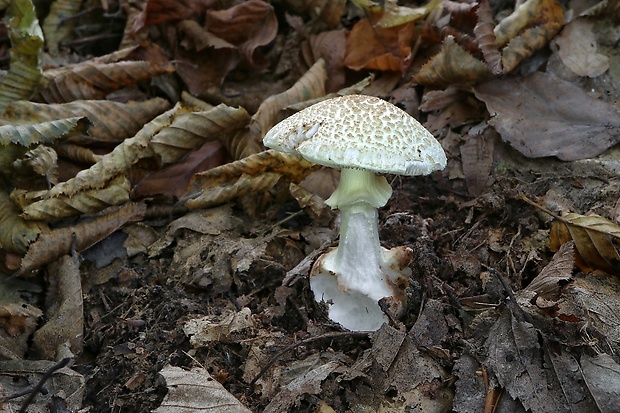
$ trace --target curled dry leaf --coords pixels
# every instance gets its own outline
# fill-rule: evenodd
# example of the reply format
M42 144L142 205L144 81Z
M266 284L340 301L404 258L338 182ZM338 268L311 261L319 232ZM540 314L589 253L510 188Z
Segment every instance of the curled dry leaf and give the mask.
M453 36L447 36L444 41L440 52L423 65L421 69L413 77L413 82L428 85L449 85L461 83L474 83L489 77L492 75L491 71L488 66L476 58L460 46L456 42Z
M41 222L29 221L24 220L20 215L20 211L5 192L0 190L0 248L6 250L18 253L25 253L30 245L38 236L42 232L47 230L47 225Z
M620 142L620 116L613 106L601 100L594 99L578 86L548 74L537 72L528 77L515 79L500 79L489 81L474 88L475 96L485 103L489 112L493 116L490 122L500 134L502 138L524 155L532 158L548 156L554 156L566 161L591 158L598 155L616 143Z
M128 179L122 174L105 183L105 187L81 191L71 196L62 195L50 198L46 198L48 191L34 191L14 190L11 194L11 199L22 208L21 216L28 220L55 221L63 218L85 214L92 214L97 213L111 206L121 205L129 201L131 185Z
M10 11L7 15L8 21L7 27L11 45L11 58L9 71L0 82L0 115L4 110L7 104L12 101L30 98L39 85L41 78L41 70L39 66L39 56L43 43L43 35L37 19L35 9L31 0L12 0Z
M212 33L237 47L241 55L243 61L248 62L252 68L264 67L267 62L263 56L259 54L257 49L272 42L277 33L278 27L277 19L273 8L269 3L262 0L248 0L224 10L207 10L205 26Z
M123 103L105 100L76 101L62 104L44 104L25 101L17 101L9 103L0 120L1 124L32 124L46 122L64 118L81 117L87 117L92 124L88 131L88 136L75 136L71 138L72 142L84 143L99 142L120 142L135 135L143 125L171 106L165 99L155 98L144 101Z
M271 150L267 150L240 160L195 175L182 199L183 199L186 207L192 209L209 207L227 202L241 195L256 192L261 192L269 189L274 186L281 176L285 176L293 182L300 182L312 171L318 169L318 166L307 161L300 156L292 154L287 154Z
M249 308L245 307L237 311L225 311L220 315L211 315L186 321L183 326L183 330L186 336L190 337L190 342L194 348L197 348L209 346L212 342L232 343L247 339L253 335L252 331L257 327Z
M70 227L54 229L49 231L41 232L37 240L30 244L28 250L22 259L20 268L16 274L22 276L73 251L81 251L90 247L105 238L128 222L132 222L143 218L146 208L144 204L138 203L127 203L114 211L96 218L91 221L85 221Z
M257 142L261 140L271 127L279 121L278 116L281 110L290 105L312 99L320 98L325 95L325 84L327 77L325 60L321 58L315 62L313 66L290 88L283 92L269 97L263 101L256 112L252 117L249 127L249 135L247 139ZM235 156L241 152L236 150L232 153L236 160L243 157Z
M512 14L501 20L494 30L497 46L502 47L512 40L523 34L528 29L537 26L545 26L549 28L549 35L552 37L546 37L547 42L559 31L563 24L564 20L564 15L562 7L556 0L528 0L518 6Z
M57 166L58 157L57 153L53 148L43 145L39 145L31 150L27 151L22 159L16 160L13 164L13 169L23 175L28 175L32 178L33 175L45 177L48 185L58 183L58 164Z
M75 20L74 17L80 9L82 4L81 0L56 0L51 5L49 13L45 19L42 27L45 38L47 48L50 54L54 55L58 54L60 42L72 34Z
M215 379L211 377L205 369L195 368L190 371L183 370L179 367L167 366L159 373L165 378L168 388L168 392L161 404L153 413L187 413L199 411L229 413L252 413L245 407Z
M494 75L500 74L503 72L502 61L501 62L502 57L497 44L496 43L496 37L493 31L495 27L495 22L493 17L493 13L488 0L481 0L476 13L478 17L478 22L474 28L474 33L479 46L485 61Z
M576 263L582 271L587 272L594 270L599 270L616 275L620 275L620 255L617 250L620 243L620 226L609 220L599 215L584 215L573 213L569 213L555 219L552 225L550 236L551 249L558 250L561 245L571 240L575 242L575 247L578 255Z
M38 91L42 100L48 103L59 103L77 100L104 99L109 93L151 78L164 74L173 73L175 69L173 65L169 63L162 64L143 61L123 61L112 63L102 64L86 62L73 68L68 72L59 74L56 70L51 78L43 74L47 84Z
M82 351L84 334L83 301L80 268L80 258L78 254L62 256L48 267L48 279L49 285L46 299L45 324L34 333L33 342L33 349L41 359L56 360L64 356L62 346L66 346L74 356Z

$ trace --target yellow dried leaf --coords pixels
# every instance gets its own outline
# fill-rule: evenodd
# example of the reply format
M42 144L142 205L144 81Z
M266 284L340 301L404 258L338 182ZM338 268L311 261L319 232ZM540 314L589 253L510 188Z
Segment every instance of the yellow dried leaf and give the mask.
M129 201L130 197L131 184L125 176L121 175L107 182L103 188L91 189L79 192L71 196L63 195L51 198L43 198L49 191L35 191L29 192L21 190L13 190L11 197L22 209L22 217L28 220L54 221L63 218L84 214L92 214L97 213L111 206L121 205Z
M620 275L620 255L617 250L620 240L620 226L609 220L599 215L584 215L573 213L569 213L561 217L556 218L552 225L550 236L550 242L552 249L557 250L561 244L570 240L575 241L575 247L585 267L578 260L577 264L583 271L600 270L611 274Z
M273 150L268 150L195 175L189 185L185 195L180 198L185 200L185 206L192 209L209 207L227 202L241 195L269 190L283 175L294 182L301 182L309 173L318 168L318 166L307 161L298 155L281 153Z
M501 47L520 35L528 28L539 26L550 26L561 28L564 21L563 10L559 3L555 0L527 0L518 7L512 14L505 18L495 27L494 31L496 38L496 44ZM551 40L548 36L547 41Z
M451 85L457 83L474 83L485 79L491 76L491 72L488 66L476 58L456 43L453 36L447 36L444 40L441 51L430 59L412 78L415 83L427 85Z

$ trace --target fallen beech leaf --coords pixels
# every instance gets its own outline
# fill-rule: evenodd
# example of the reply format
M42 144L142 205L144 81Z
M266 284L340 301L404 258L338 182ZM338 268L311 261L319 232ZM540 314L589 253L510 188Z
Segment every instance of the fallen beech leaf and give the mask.
M63 143L55 145L55 149L58 155L62 157L81 164L91 165L96 163L100 161L103 155L97 155L91 150L81 146L73 144L67 143Z
M447 36L444 41L440 52L423 65L421 69L412 77L415 83L427 85L452 85L456 83L474 83L486 79L492 75L491 71L487 65L476 58L456 43L453 36Z
M279 152L272 150L268 150L239 160L195 175L182 198L186 207L192 209L209 207L227 202L239 196L250 193L266 191L275 185L282 175L294 182L300 182L311 172L320 167L305 160L301 156Z
M563 286L569 283L572 277L572 273L575 266L575 246L574 241L569 241L564 243L559 247L551 260L527 286L524 290L529 291L533 291L538 296L546 300L558 300Z
M373 25L369 19L365 18L356 23L348 36L344 60L344 65L354 70L369 69L384 71L392 71L404 73L411 64L412 54L411 45L414 33L414 23L410 22L397 26L386 28Z
M565 27L560 35L555 38L555 43L559 46L558 55L564 64L572 71L579 76L596 77L602 74L608 70L610 66L609 58L597 51L597 42L593 32L594 22L581 18L571 22Z
M179 367L167 366L159 373L165 378L168 392L161 404L153 413L187 413L200 411L207 412L236 413L252 413L245 407L215 379L211 377L205 369L195 368L189 371L184 370Z
M22 208L21 216L28 220L54 221L63 218L85 214L93 214L101 211L111 206L121 205L129 201L131 186L129 180L122 174L106 182L103 188L88 189L69 196L62 195L50 198L46 198L48 191L35 191L31 192L20 190L14 190L11 194L11 199Z
M309 64L313 64L321 58L325 61L327 76L325 89L328 93L337 91L345 85L345 74L344 60L346 45L346 33L345 29L336 29L338 30L325 31L315 34L310 35L307 43L302 43L302 52L305 62Z
M476 97L484 102L493 117L490 122L505 140L525 156L532 157L555 156L566 161L590 158L596 156L620 141L620 116L612 106L604 101L592 98L578 86L545 73L537 72L526 78L510 79L499 79L475 86L474 90Z
M511 40L502 51L502 61L504 73L508 73L519 65L526 58L532 55L535 51L540 49L546 45L549 41L561 28L561 24L555 24L551 25L543 25L527 29L523 34Z
M325 94L325 84L327 77L325 62L323 59L318 59L314 64L292 87L281 93L270 96L262 102L256 112L252 117L249 127L249 134L248 139L255 141L259 141L278 121L278 115L282 109L293 104L312 99L323 97ZM239 149L231 152L236 159L241 159L242 157L236 155L240 153Z
M39 95L44 102L51 103L59 103L77 100L104 99L109 93L157 76L174 72L174 66L168 62L164 64L141 61L124 61L104 64L92 63L87 61L64 72L54 71L51 77L43 73L47 83L43 88L39 89Z
M570 240L574 241L576 250L581 261L577 260L577 264L585 273L594 270L601 270L611 274L620 275L620 255L616 247L620 242L620 226L609 220L598 215L582 215L574 213L569 213L555 219L553 223L550 234L550 244L552 249L557 250L559 246Z
M496 43L499 47L503 47L510 41L518 37L529 28L537 26L546 26L554 29L556 34L564 23L564 15L562 7L556 0L528 0L518 6L512 14L501 20L494 30L496 38ZM553 36L545 38L548 42Z
M36 240L30 244L28 250L22 260L20 268L15 274L20 276L25 275L44 265L72 252L73 248L77 251L81 251L92 246L120 228L126 223L142 219L146 209L145 205L140 203L127 203L114 211L90 221L83 222L73 226L42 232Z
M273 41L277 33L278 23L273 7L268 3L262 0L248 0L224 10L207 10L205 25L210 32L236 46L239 50L243 60L249 63L251 68L264 67L267 63L264 57L257 52L258 47L267 45Z
M59 46L60 42L72 34L75 20L74 18L81 8L82 0L55 0L51 5L49 13L45 19L42 28L49 53L53 55L57 55L59 51Z
M25 253L30 245L38 236L43 231L47 231L47 225L43 223L25 220L19 215L20 211L5 192L0 190L0 248L10 251L20 253Z
M43 43L43 35L36 16L35 9L31 0L11 0L10 5L10 11L7 15L7 22L8 34L11 41L10 64L9 72L0 80L0 115L4 110L7 104L12 101L30 98L33 93L38 87L42 76L39 64L39 56Z
M88 136L75 136L71 138L72 142L84 143L101 142L120 142L135 135L142 127L146 123L171 106L165 99L155 98L144 101L124 103L104 100L98 101L77 101L61 104L44 104L25 101L10 102L0 119L1 124L33 124L52 121L64 118L81 117L87 117L92 124L88 131Z
M481 0L476 13L478 17L478 22L473 29L479 46L485 61L494 75L500 74L503 72L502 61L502 57L497 44L496 43L496 37L493 31L496 25L493 17L493 13L488 0Z
M58 157L57 153L53 148L43 145L39 145L25 153L23 158L16 160L13 164L13 169L23 175L28 174L31 179L35 175L37 175L46 178L47 184L56 184L58 181Z
M64 355L60 349L63 345L67 346L71 353L77 355L82 351L84 334L83 301L80 268L80 257L76 253L72 256L66 255L61 257L58 261L48 265L48 279L49 285L46 300L45 324L34 333L33 340L33 347L39 358L51 360L56 360Z

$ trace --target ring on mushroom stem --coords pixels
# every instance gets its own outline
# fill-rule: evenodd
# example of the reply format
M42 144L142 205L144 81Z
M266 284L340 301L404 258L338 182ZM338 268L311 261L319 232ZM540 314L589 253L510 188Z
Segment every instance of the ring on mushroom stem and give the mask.
M377 330L388 319L378 304L379 300L386 299L391 313L397 317L404 311L406 298L405 292L411 272L409 266L413 256L411 249L403 246L390 249L381 248L378 231L378 208L385 206L392 193L392 188L384 177L375 173L385 173L403 175L426 175L446 167L446 156L439 142L415 119L397 107L379 98L362 95L348 95L319 102L289 117L272 128L263 139L265 146L284 152L298 153L308 160L322 165L341 169L341 178L336 190L325 202L334 209L339 209L341 221L340 244L317 259L310 273L310 285L316 300L329 303L329 317L347 329L363 331Z

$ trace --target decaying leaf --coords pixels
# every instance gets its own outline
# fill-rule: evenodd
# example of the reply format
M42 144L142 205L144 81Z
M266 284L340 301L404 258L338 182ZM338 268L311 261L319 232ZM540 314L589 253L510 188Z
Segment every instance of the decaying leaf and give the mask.
M460 46L456 42L453 36L448 36L444 39L441 51L430 59L413 77L413 81L420 84L431 85L451 85L457 83L473 83L490 77L492 73L488 66L484 63L476 58Z
M49 191L34 191L14 190L11 194L11 199L22 208L21 216L28 220L54 221L59 219L82 214L93 214L101 211L111 206L121 205L129 201L130 197L131 184L125 176L120 175L105 183L105 187L81 191L71 196L62 195L50 198L45 197Z
M281 176L285 176L293 182L301 182L309 173L318 168L318 166L307 161L298 155L288 154L272 150L268 150L231 163L227 164L202 173L196 174L190 183L186 192L182 198L185 202L185 206L191 209L200 208L221 204L248 193L265 191L274 186Z
M160 75L174 72L174 66L170 64L163 64L141 61L121 61L123 62L107 63L103 64L86 62L81 65L72 68L65 73L54 72L52 77L48 78L44 71L43 75L47 84L38 91L42 100L48 103L57 103L70 102L76 100L92 100L103 99L108 94L114 91Z
M208 412L235 413L252 413L245 407L215 379L211 377L205 369L195 368L189 371L184 370L179 367L167 366L160 373L164 378L168 387L168 392L160 406L153 411L157 413L187 413L199 411Z
M51 5L49 13L45 19L42 27L45 38L48 51L53 55L58 54L60 42L70 35L73 31L74 19L71 19L79 12L82 2L79 0L55 0Z
M56 151L51 147L43 145L39 145L25 153L23 159L18 159L12 164L15 171L23 175L37 176L45 177L48 185L55 184L58 182L58 156Z
M481 195L489 180L493 164L493 155L494 147L493 140L484 135L478 135L474 136L469 136L464 144L460 146L460 151L463 171L469 194L473 196L477 196Z
M574 241L576 250L580 259L576 264L585 272L600 270L612 274L620 274L620 256L617 250L617 246L620 240L620 226L609 220L599 215L584 215L573 213L567 213L553 222L550 235L550 242L552 249L557 250L559 246L570 240Z
M0 396L6 411L15 412L19 411L24 401L23 397L14 398L10 396L20 393L25 385L35 384L42 380L44 376L52 374L45 382L45 394L39 394L28 407L28 411L35 412L45 412L50 411L49 406L65 405L68 411L77 411L81 409L85 390L85 379L83 375L66 366L58 369L58 363L54 361L40 360L12 360L10 361L0 361Z
M601 412L614 412L620 404L620 366L609 354L600 354L594 357L587 355L582 356L581 361L581 367L586 385L596 401L596 405Z
M97 243L121 227L125 224L142 218L146 209L144 204L136 203L126 203L115 211L88 221L83 222L70 227L55 229L41 233L37 239L29 245L28 250L22 260L20 268L16 275L24 275L73 251L81 251Z
M485 102L489 111L493 117L490 122L500 134L502 138L527 157L555 156L566 161L591 158L598 155L620 141L620 116L613 106L601 100L593 98L577 85L544 73L537 72L528 77L515 79L496 79L473 88L477 98Z
M43 314L41 310L24 300L22 297L23 292L28 290L27 286L23 285L23 281L3 278L0 282L0 359L20 359L24 357L29 345L29 340L37 325L39 317Z
M207 346L212 342L223 342L230 343L249 338L256 326L249 308L245 307L238 311L225 312L221 315L204 317L187 321L183 326L183 330L186 336L190 337L190 342L194 348Z
M598 52L598 45L593 31L595 22L584 19L576 19L568 24L563 30L561 34L554 39L555 43L559 47L558 54L563 63L572 71L579 76L596 77L602 74L609 69L610 65L609 57Z
M7 104L12 101L30 98L37 87L42 76L39 64L39 54L43 45L43 35L37 19L35 9L31 0L12 0L10 13L7 26L11 43L11 58L10 69L0 82L0 115L4 110Z
M496 43L496 37L493 31L495 27L492 10L488 0L482 0L479 4L477 12L478 22L474 28L474 32L485 61L494 75L500 74L503 72L502 61L502 57L497 44Z
M26 221L19 215L20 211L7 194L0 190L0 248L10 251L20 253L26 252L30 243L34 241L42 231L46 231L47 227L44 223L33 221Z
M560 296L562 287L569 283L572 277L572 273L575 266L575 262L574 241L568 241L561 245L554 255L552 259L530 283L525 289L525 291L531 291L535 293L537 297L547 300L557 300Z
M72 256L66 255L61 257L48 267L48 277L49 287L47 293L45 318L47 322L34 333L33 342L33 347L38 356L43 359L54 360L68 356L67 351L76 356L81 352L83 345L84 332L83 301L80 268L80 258L77 253Z
M9 103L0 120L0 124L34 124L66 118L81 117L87 117L92 124L88 131L88 136L72 137L72 142L84 143L99 142L120 142L135 135L142 127L146 123L165 110L169 109L170 105L165 99L155 98L144 101L123 103L105 100L93 101L77 101L61 104L44 104L25 101L16 101Z
M500 47L504 46L514 39L521 35L530 28L537 26L546 26L549 30L545 41L549 41L560 29L564 22L564 16L562 6L555 0L527 0L519 5L511 15L501 20L494 30L496 38L496 44Z

